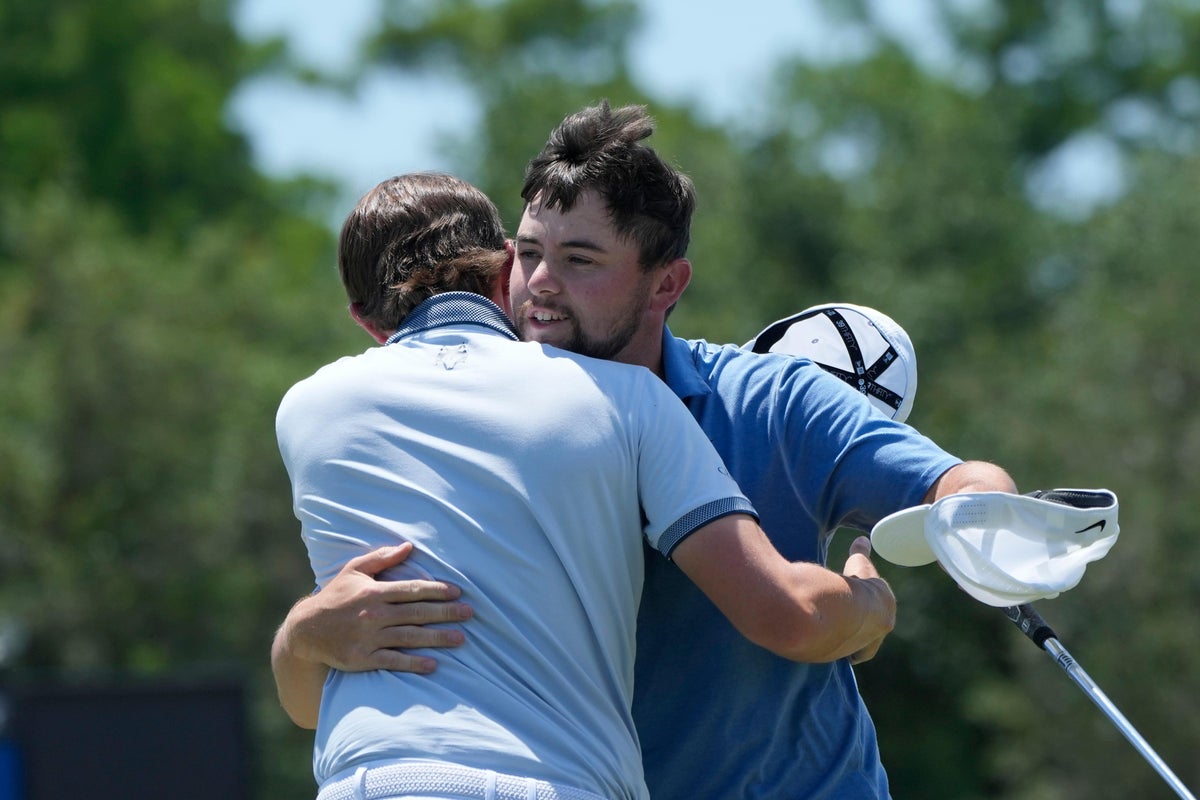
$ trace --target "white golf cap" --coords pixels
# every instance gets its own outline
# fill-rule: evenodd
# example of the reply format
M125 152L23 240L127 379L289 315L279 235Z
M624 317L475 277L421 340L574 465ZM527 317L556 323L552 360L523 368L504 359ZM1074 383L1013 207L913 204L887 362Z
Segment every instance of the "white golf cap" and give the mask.
M930 505L912 507L883 518L871 532L872 546L882 558L901 566L920 566L937 560L963 590L987 605L1005 607L1054 597L1078 584L1088 563L1103 558L1119 535L1117 497L1104 489L1058 489L1024 495L993 492L952 494Z
M872 308L844 303L830 303L811 307L797 314L774 322L744 346L758 353L779 353L808 358L868 396L872 403L884 413L900 422L906 419L914 404L917 381L915 349L906 331L888 316Z

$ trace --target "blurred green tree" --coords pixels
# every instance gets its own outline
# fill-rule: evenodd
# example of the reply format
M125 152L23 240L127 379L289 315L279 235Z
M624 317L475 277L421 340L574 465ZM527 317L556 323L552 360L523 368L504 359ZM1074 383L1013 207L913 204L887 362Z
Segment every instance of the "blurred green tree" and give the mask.
M225 2L111 0L101 3L13 0L0 16L0 263L0 622L26 644L3 665L6 682L82 682L234 674L252 688L254 737L266 742L255 782L263 796L309 795L308 736L291 732L274 703L266 653L272 631L291 601L310 585L273 436L273 410L289 384L349 348L362 346L338 305L330 231L307 212L332 194L329 186L271 181L255 172L245 140L225 124L223 105L248 70L276 58L276 47L252 49L236 38ZM274 754L288 747L287 766Z

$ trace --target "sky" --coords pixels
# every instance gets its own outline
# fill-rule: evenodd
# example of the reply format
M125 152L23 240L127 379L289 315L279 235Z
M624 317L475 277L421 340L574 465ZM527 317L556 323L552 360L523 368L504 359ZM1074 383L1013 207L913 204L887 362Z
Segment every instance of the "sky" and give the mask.
M440 131L471 129L476 119L469 91L447 79L417 78L378 68L369 73L354 96L304 86L276 77L256 79L240 87L229 107L230 120L248 134L258 167L279 178L305 173L332 178L352 201L385 177L407 171L450 168L437 149ZM668 100L693 100L712 121L731 120L761 93L747 93L744 87L768 80L771 67L786 56L801 55L812 60L837 59L865 48L862 36L824 24L817 0L748 0L734 5L714 0L640 0L646 24L633 41L631 66L637 79L653 95ZM296 57L314 68L335 72L351 65L361 40L379 14L381 0L239 0L233 19L240 33L250 40L285 35ZM1125 183L1115 146L1102 136L1083 135L1056 154L1030 181L1031 196L1046 210L1067 209L1080 214L1120 194ZM939 28L932 0L870 0L878 24L889 30L926 68L954 71L953 52ZM955 0L961 7L987 0ZM420 106L420 116L405 112Z
M232 118L249 133L260 168L280 177L307 170L326 174L358 192L371 188L381 177L412 169L446 168L436 149L438 127L421 121L435 119L445 128L461 128L474 122L470 94L452 82L410 78L382 69L371 73L355 97L304 87L275 77L254 81L240 89L231 106ZM707 0L642 0L647 25L634 40L632 70L649 91L668 100L692 99L714 120L731 118L747 101L746 85L767 80L770 68L784 56L800 53L817 58L862 47L849 35L839 35L821 24L817 0L758 0L739 4L734 14L728 5ZM298 57L314 67L335 71L350 65L360 40L378 14L380 0L241 0L235 11L235 25L249 39L284 34ZM928 14L929 0L880 0L879 6L909 28ZM404 111L420 102L426 108L435 97L439 113L424 113L418 121ZM921 50L936 53L927 36Z

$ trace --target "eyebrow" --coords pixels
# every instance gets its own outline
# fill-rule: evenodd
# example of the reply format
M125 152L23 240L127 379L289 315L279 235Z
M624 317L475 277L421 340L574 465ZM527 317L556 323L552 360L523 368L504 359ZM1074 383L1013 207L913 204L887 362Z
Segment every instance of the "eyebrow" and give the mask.
M577 240L569 240L561 243L557 246L564 248L589 250L600 253L606 253L607 249L599 244L587 239L579 239ZM527 235L519 235L515 238L518 243L533 244L541 245L541 241L538 237Z

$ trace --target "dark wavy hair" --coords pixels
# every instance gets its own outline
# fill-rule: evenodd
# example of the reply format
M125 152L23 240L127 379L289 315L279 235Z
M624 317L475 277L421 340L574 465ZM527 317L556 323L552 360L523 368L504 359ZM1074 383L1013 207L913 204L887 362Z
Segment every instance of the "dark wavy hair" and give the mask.
M432 295L449 291L468 291L490 297L497 279L507 262L503 225L497 208L483 192L463 181L443 173L422 172L397 176L381 182L362 198L344 222L339 238L338 265L345 292L362 317L384 330L395 330L411 310Z
M649 271L673 259L685 257L690 239L690 224L696 201L695 189L690 179L663 160L651 147L640 143L652 134L655 127L644 106L629 105L612 110L606 100L565 118L551 135L543 149L527 166L521 195L527 206L539 193L546 206L569 212L584 191L596 191L605 201L617 232L638 246L642 268Z

